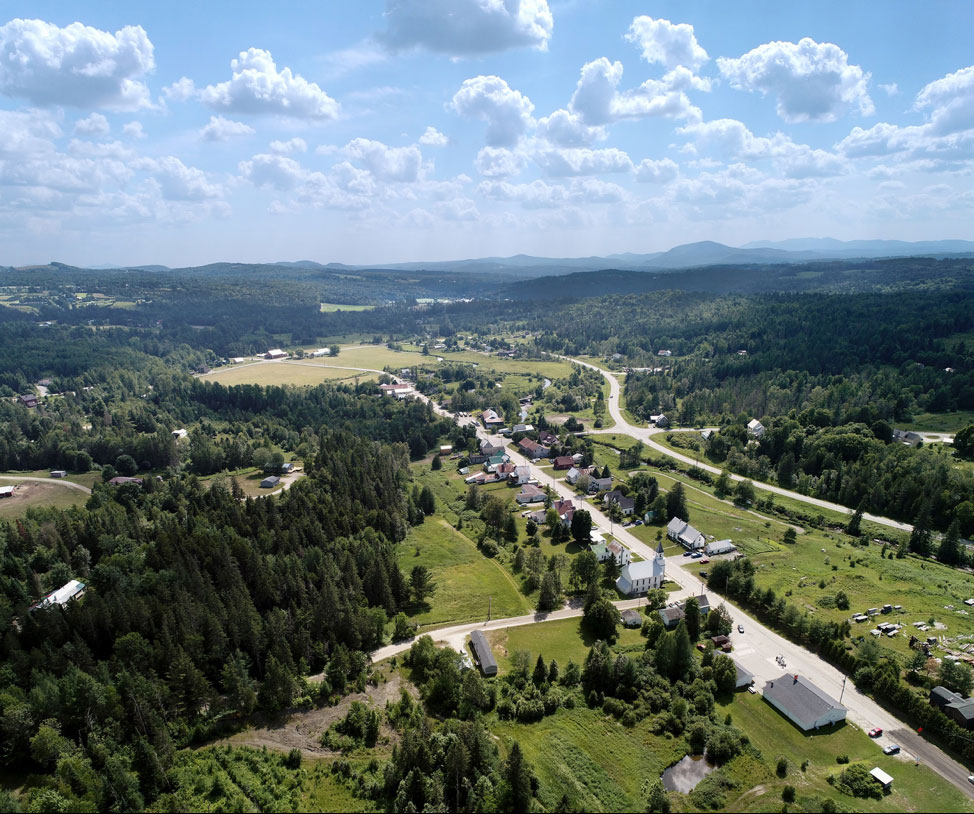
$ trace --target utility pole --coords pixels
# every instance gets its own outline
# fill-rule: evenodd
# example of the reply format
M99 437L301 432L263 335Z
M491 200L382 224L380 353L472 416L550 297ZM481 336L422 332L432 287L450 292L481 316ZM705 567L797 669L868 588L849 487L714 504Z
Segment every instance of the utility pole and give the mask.
M841 705L843 695L844 695L845 686L846 686L847 677L843 677L842 689L840 693L840 697L839 702Z
M488 598L488 610L487 621L489 622L491 619L491 602L492 598L490 595Z

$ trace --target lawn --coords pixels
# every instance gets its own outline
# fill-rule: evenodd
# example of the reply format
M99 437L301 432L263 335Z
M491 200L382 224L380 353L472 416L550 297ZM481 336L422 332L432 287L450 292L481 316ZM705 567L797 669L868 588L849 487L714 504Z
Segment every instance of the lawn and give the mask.
M411 529L407 539L397 547L399 566L407 577L415 565L425 565L431 570L438 589L422 608L413 608L409 617L425 630L482 619L486 619L489 599L493 616L500 617L524 615L531 612L532 606L521 593L519 586L503 566L482 554L473 541L450 526L443 518L434 515L419 526Z
M397 370L415 365L435 363L435 359L431 356L425 356L420 353L411 351L394 351L383 345L364 345L340 348L339 356L331 360L332 364L343 365L382 370L388 367Z
M55 480L69 481L75 483L91 488L96 483L101 481L101 475L100 471L90 471L85 473L68 473L65 478ZM5 476L20 477L28 477L50 478L50 469L41 469L43 470L25 471L9 471L0 473ZM10 485L14 481L0 481L0 485Z
M0 480L0 486L15 486L12 497L0 499L0 518L7 519L23 515L28 509L41 507L62 509L84 503L88 497L87 493L59 484L55 481L50 483L31 481Z
M298 386L315 385L327 382L333 383L362 381L376 378L376 374L366 373L357 373L351 370L331 368L310 362L276 361L237 365L216 370L201 377L204 381L215 381L227 386L243 384L255 384L265 386L293 385ZM361 366L357 362L343 361L334 363L350 366Z
M927 767L883 755L879 747L854 725L846 724L829 733L809 735L802 732L757 695L737 693L732 702L720 705L720 714L730 713L734 724L746 732L752 743L760 750L765 761L771 766L781 754L790 760L787 778L781 779L769 772L761 784L759 794L745 793L732 802L727 811L759 811L780 810L782 788L787 784L796 787L798 810L822 810L814 805L812 798L832 798L842 810L867 811L931 811L942 812L971 811L974 807L970 799ZM839 773L843 768L835 762L836 755L848 755L852 762L863 761L869 769L878 766L894 778L892 793L881 800L853 798L839 792L826 782L828 775ZM810 763L804 773L799 766L804 759ZM745 777L740 790L751 788Z

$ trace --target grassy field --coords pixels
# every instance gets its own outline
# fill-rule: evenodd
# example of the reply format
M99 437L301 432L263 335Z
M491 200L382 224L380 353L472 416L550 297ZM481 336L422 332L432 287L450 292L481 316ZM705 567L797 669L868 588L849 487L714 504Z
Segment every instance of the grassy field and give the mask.
M814 798L834 800L841 810L863 811L946 812L971 811L974 807L971 800L928 768L883 755L879 747L854 725L845 725L830 733L809 735L802 732L756 695L738 693L732 702L720 705L721 714L730 713L734 724L744 730L770 766L781 755L788 757L790 763L787 778L781 779L769 771L761 780L760 793L754 794L753 782L744 777L739 791L744 792L727 807L731 811L761 811L780 810L781 792L785 784L794 786L797 793L797 810L814 811L822 808L815 806ZM848 755L852 762L864 761L869 769L877 766L893 776L892 793L880 800L852 798L839 792L826 781L829 774L838 774L843 768L835 762L836 755ZM810 763L804 772L799 766L804 759Z
M435 363L435 359L431 356L425 356L420 353L411 351L398 351L392 350L383 345L361 345L363 346L342 347L338 356L330 363L341 365L345 365L382 370L388 367L396 369L410 367L414 365Z
M532 608L507 570L497 562L484 556L473 541L450 526L443 518L434 515L419 526L412 529L404 542L397 547L399 564L407 578L413 566L422 565L430 568L438 589L422 608L413 609L409 617L424 630L486 618L489 597L494 616L516 616L530 613Z
M684 751L682 741L653 736L644 722L629 730L603 713L581 705L572 710L562 709L532 725L498 721L490 727L505 745L518 741L540 782L539 795L545 810L553 812L564 793L574 805L570 810L596 812L641 812L646 810L645 785L648 778L656 777L669 765L683 757Z
M912 422L895 424L896 428L921 432L935 432L954 433L974 423L974 411L960 411L956 412L932 414L924 413L913 416Z
M76 489L60 485L55 481L50 483L31 481L0 480L0 486L15 486L12 497L0 499L0 518L6 519L21 516L29 509L44 507L61 509L84 503L87 499L88 495Z
M526 650L532 654L532 665L538 655L543 655L547 662L555 658L563 669L570 659L581 665L594 642L581 627L581 617L488 631L487 635L497 658L499 668L502 674L511 668L510 655L518 650ZM643 649L645 642L638 629L629 629L619 626L619 637L613 647L617 649L633 646Z
M372 310L378 306L372 305L355 305L331 303L323 303L320 304L320 312L325 313L344 311L350 312Z
M215 381L227 386L243 384L256 384L264 386L281 385L315 385L327 382L334 383L363 381L377 378L375 374L324 367L320 364L309 362L294 363L285 361L276 362L247 364L219 369L200 377L206 381ZM356 362L344 361L333 363L358 366Z
M96 483L101 481L101 475L99 471L89 471L91 472L77 474L69 472L66 477L59 480L64 480L79 484L90 488ZM25 471L12 471L0 472L0 475L15 477L28 477L50 478L50 469L41 469L43 470ZM11 481L0 482L0 485L10 485Z
M438 351L437 355L442 356L446 361L476 364L483 371L493 371L499 374L507 374L538 375L552 379L570 376L572 372L572 367L569 363L558 360L521 360L502 358L473 351L464 351L454 352Z

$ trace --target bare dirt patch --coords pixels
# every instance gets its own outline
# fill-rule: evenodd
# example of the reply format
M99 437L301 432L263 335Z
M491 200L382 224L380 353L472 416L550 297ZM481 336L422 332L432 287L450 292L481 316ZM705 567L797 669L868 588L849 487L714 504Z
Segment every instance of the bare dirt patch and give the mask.
M218 744L231 744L237 746L265 747L281 751L300 750L306 757L326 757L337 753L322 746L320 740L323 733L333 724L344 718L354 701L360 701L383 709L387 701L397 701L404 687L414 698L418 698L418 692L414 686L401 678L397 672L393 672L387 680L361 693L354 693L345 697L335 706L291 713L277 722L256 726L217 741ZM391 734L384 725L383 736Z

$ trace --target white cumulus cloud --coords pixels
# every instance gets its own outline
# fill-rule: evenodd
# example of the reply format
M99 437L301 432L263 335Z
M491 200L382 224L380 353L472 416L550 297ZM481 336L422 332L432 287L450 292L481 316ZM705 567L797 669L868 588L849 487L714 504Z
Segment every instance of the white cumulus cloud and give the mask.
M546 0L387 0L385 16L386 28L378 35L381 42L393 50L420 48L456 56L469 56L526 47L545 50L553 29L553 18Z
M307 144L305 140L299 137L295 137L286 141L280 140L274 140L270 142L269 148L273 153L282 154L303 153L307 151Z
M590 126L586 124L579 113L560 109L537 121L537 135L555 145L562 147L573 147L588 146L597 141L604 140L608 135L602 126Z
M147 172L158 182L163 198L172 201L204 201L223 197L223 188L218 184L211 182L201 169L187 166L176 156L167 156L161 159L142 158L132 163L135 168Z
M139 121L132 121L125 124L122 129L123 133L130 138L135 139L147 138L142 125Z
M381 142L363 138L356 138L349 142L342 151L346 157L357 160L380 181L409 182L415 181L420 177L422 169L422 155L417 146L397 147L390 147Z
M199 132L200 138L205 141L216 142L224 142L234 137L254 134L256 130L242 122L236 121L217 115L213 115L205 126Z
M870 75L859 66L849 64L847 55L837 44L819 43L809 38L803 38L798 43L779 41L765 43L738 58L717 58L718 68L734 88L774 95L777 101L777 112L782 119L789 122L816 121L833 121L850 109L856 109L863 115L873 115L874 107L867 88Z
M697 71L709 58L707 53L697 42L692 25L685 23L676 24L664 19L656 19L643 15L634 19L626 35L629 41L638 44L642 51L643 58L650 63L659 63L668 68L685 66Z
M231 61L232 77L229 81L207 86L199 92L201 100L213 109L240 114L267 114L299 119L324 121L336 118L339 111L339 104L317 85L286 67L279 70L269 50L250 48Z
M533 123L532 113L534 109L533 103L519 91L511 89L506 81L499 77L481 75L464 81L452 100L451 105L456 112L462 115L487 121L486 142L493 147L510 147L515 145Z
M551 177L560 177L590 175L609 173L627 173L633 170L632 161L626 153L616 148L597 149L581 148L541 148L532 153L532 157L544 174Z
M87 117L79 120L75 123L74 132L81 135L107 135L110 131L110 126L105 116L99 113L95 112Z
M521 172L526 163L526 157L521 153L503 148L485 147L479 151L474 163L477 170L480 174L490 178L508 177L516 175Z
M678 164L668 158L658 160L643 159L636 168L636 180L642 182L664 184L674 180L679 174Z
M83 108L102 108L116 110L133 110L151 106L148 89L142 79L155 68L153 46L144 30L139 26L126 26L113 34L75 22L63 28L38 19L14 19L0 27L0 93L8 96L25 98L35 105L62 105Z
M195 97L198 92L192 79L187 77L183 77L170 85L163 88L163 94L166 99L178 102L183 102Z
M427 126L426 130L419 138L418 143L425 146L436 147L445 147L449 142L447 136L440 132L433 126Z
M256 154L249 160L240 162L238 167L242 176L256 186L270 187L283 191L291 190L299 185L307 176L307 171L295 160L284 156L272 154Z

